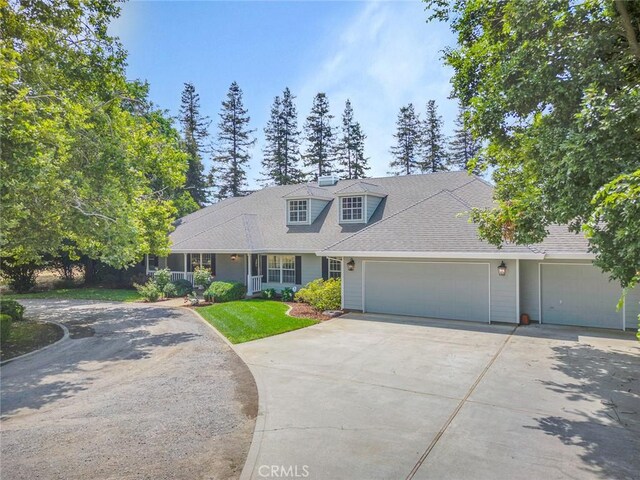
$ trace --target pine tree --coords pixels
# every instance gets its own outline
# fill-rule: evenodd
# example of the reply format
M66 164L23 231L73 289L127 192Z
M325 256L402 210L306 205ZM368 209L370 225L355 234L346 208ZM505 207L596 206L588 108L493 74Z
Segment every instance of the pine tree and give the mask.
M331 125L331 120L334 116L329 113L329 103L325 93L318 93L314 99L312 108L304 126L308 148L304 157L304 165L313 167L317 171L312 175L317 178L331 173L333 168L334 146L334 129Z
M343 179L356 179L365 177L365 170L369 170L368 159L364 155L364 141L367 137L362 131L360 124L354 121L353 112L350 101L348 99L345 104L345 109L342 118L342 124L341 137L336 149L337 153L337 159L340 166L339 173Z
M250 120L242 101L242 91L235 80L231 85L227 94L227 99L222 104L218 129L216 154L210 177L218 190L216 196L220 199L239 196L243 195L247 185L245 169L250 159L249 149L254 145L255 141L252 134L256 131L248 128Z
M297 112L293 102L295 98L287 87L283 93L282 99L276 95L271 110L271 116L264 130L266 143L262 163L263 168L264 184L288 185L302 181L303 175L299 168L300 155L299 148L300 143L299 137L300 132L297 126Z
M396 140L396 144L389 150L394 158L390 163L390 173L396 175L412 175L419 166L419 157L421 146L421 126L419 117L415 112L414 106L411 103L406 106L401 107L396 123L397 127L397 132L393 135Z
M447 154L445 144L445 138L442 131L443 123L442 117L438 115L435 100L428 100L425 118L423 125L422 154L422 159L420 166L422 172L431 173L448 169L447 160Z
M456 126L453 136L449 144L449 164L461 170L465 170L478 176L481 172L479 168L472 161L477 155L481 147L480 142L475 139L471 133L470 129L465 124L466 109L460 104L458 115L455 122Z
M200 98L192 83L185 83L181 98L180 115L179 119L182 127L183 142L184 148L188 156L188 169L186 175L185 189L187 189L198 205L203 206L207 201L207 189L208 185L204 175L203 154L203 144L208 135L207 129L209 124L207 117L200 114Z

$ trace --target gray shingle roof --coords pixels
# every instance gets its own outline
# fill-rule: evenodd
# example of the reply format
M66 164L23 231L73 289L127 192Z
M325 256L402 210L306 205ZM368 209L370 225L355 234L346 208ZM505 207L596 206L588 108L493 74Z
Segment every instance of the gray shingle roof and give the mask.
M343 188L335 191L335 195L356 194L361 194L368 193L373 194L379 196L386 196L387 194L382 187L378 185L363 181L359 181Z
M491 208L493 189L491 185L464 172L444 172L434 174L390 177L361 180L341 180L335 185L320 188L311 184L268 187L245 197L224 200L185 217L176 222L176 229L170 236L173 252L207 251L232 252L314 253L327 249L326 253L351 250L361 252L373 249L414 252L454 252L483 253L496 252L495 248L477 238L476 227L468 223L467 218L458 216L474 206ZM380 192L387 193L367 224L338 224L338 201L329 201L312 225L286 226L286 198L310 193L313 198L335 199L338 192L360 191L363 183L377 186ZM500 253L523 254L570 252L586 252L586 244L560 226L552 229L550 237L542 244L529 247L506 245Z

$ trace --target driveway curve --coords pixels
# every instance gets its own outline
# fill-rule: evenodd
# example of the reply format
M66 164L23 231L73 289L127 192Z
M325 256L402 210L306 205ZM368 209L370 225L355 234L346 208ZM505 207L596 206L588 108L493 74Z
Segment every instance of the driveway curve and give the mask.
M146 479L231 479L239 476L250 445L257 412L257 389L249 369L224 342L189 310L110 302L30 300L25 302L28 317L60 321L70 329L70 338L45 351L4 365L1 369L2 383L0 404L2 437L2 477L15 479Z

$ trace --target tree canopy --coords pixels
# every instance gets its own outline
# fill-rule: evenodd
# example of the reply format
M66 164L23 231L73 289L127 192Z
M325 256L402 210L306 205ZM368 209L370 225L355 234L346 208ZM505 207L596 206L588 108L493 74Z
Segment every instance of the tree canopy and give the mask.
M640 217L637 207L640 197L640 2L589 0L574 2L566 0L508 0L479 2L468 0L426 0L432 18L447 21L457 36L457 46L445 52L446 62L454 68L453 93L468 110L469 127L478 138L486 141L482 163L493 168L498 206L494 210L474 211L472 219L479 223L481 235L497 245L510 240L521 244L542 241L550 224L569 224L573 231L586 231L597 264L627 288L640 280Z

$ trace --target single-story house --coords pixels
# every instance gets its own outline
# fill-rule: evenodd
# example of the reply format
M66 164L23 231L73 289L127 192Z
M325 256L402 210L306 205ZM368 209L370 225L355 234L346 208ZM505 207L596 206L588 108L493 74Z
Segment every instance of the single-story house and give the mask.
M615 308L623 290L592 264L593 258L582 235L569 232L565 226L552 226L547 240L537 245L507 245L499 249L479 239L476 226L468 222L467 212L473 207L488 207L492 205L493 186L464 172L445 172L433 174L347 180L324 176L314 183L268 187L244 197L227 199L179 219L171 236L171 253L167 258L147 257L147 270L170 268L173 278L193 279L193 270L199 266L210 269L216 279L241 282L247 285L248 293L253 294L267 288L298 288L317 278L342 277L342 308L357 311L482 322L517 322L525 312L535 322L623 329L635 327L640 310L638 289L628 293L623 309Z

